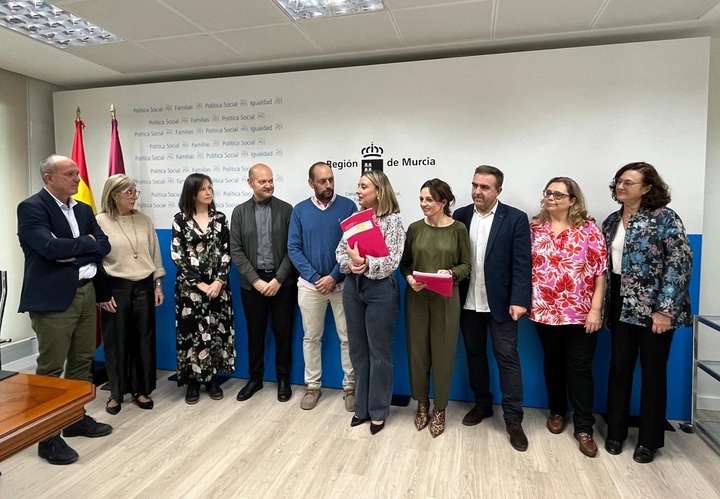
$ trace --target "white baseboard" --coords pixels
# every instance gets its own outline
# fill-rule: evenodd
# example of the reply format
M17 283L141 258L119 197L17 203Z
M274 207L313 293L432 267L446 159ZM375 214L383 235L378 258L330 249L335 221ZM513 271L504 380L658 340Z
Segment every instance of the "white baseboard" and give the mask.
M34 370L38 353L37 341L35 337L20 340L16 342L12 342L4 345L1 350L2 366L0 366L3 370L18 371L23 371Z
M697 396L697 409L700 410L716 411L720 411L720 397L704 396Z

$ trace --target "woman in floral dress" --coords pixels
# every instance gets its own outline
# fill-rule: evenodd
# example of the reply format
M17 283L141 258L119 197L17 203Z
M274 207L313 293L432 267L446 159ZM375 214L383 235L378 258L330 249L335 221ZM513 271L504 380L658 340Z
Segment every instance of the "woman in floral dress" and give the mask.
M593 219L588 217L582 192L575 181L566 177L553 177L542 192L541 211L530 224L532 251L532 304L529 317L535 324L544 352L544 371L550 414L545 425L551 433L560 434L564 429L569 397L575 411L573 415L574 438L578 441L580 452L589 457L595 457L598 450L593 438L594 417L593 412L594 385L592 367L597 341L597 332L601 325L607 255L603 235Z
M230 255L229 250L229 230L226 216L215 209L212 179L206 175L195 173L186 178L179 202L180 212L175 215L172 227L171 256L177 267L177 277L175 285L178 385L187 385L185 403L194 404L199 400L200 385L204 383L211 398L217 400L224 396L217 379L217 373L233 373L235 365L235 354L232 304L229 286Z

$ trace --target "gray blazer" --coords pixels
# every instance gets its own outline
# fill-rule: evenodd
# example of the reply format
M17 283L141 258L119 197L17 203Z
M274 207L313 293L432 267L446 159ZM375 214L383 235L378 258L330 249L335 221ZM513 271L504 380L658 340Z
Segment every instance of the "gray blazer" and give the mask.
M252 284L258 279L257 266L257 231L253 198L235 207L232 213L230 235L230 246L232 259L241 276L241 287L248 290L253 288ZM270 204L272 215L272 245L276 278L281 281L282 286L295 285L297 275L288 254L287 247L289 225L292 211L292 205L273 196L270 200Z

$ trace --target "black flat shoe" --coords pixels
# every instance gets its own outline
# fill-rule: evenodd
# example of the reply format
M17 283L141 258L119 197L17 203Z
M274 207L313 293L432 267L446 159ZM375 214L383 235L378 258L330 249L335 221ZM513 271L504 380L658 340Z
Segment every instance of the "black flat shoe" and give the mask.
M106 412L112 415L117 415L121 410L121 404L117 400L110 397L107 402L106 405ZM117 402L117 404L113 406L109 405L111 401L113 401Z
M371 434L374 435L378 433L384 428L385 424L384 420L382 423L378 424L371 422L370 429Z
M153 400L146 396L148 400L144 402L140 401L139 398L143 394L134 394L132 397L132 402L138 406L140 408L144 410L149 410L153 409L154 405L154 404Z
M199 400L199 390L200 384L195 380L191 380L188 382L187 389L185 398L185 402L190 405L196 404Z
M638 445L635 450L633 456L633 460L638 463L645 464L652 462L654 458L655 450Z
M617 440L607 439L605 442L605 448L608 453L612 455L619 455L622 450L622 442Z
M356 416L352 416L350 427L356 427L368 421L368 419L360 418Z

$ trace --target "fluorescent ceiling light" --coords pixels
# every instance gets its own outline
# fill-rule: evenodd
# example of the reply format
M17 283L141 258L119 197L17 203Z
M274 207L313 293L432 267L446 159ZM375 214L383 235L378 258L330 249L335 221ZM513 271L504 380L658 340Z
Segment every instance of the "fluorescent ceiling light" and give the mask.
M384 9L383 0L274 0L295 20L310 19L376 11Z
M47 2L38 0L16 1L0 0L0 26L4 26L17 32L61 48L76 46L84 46L124 41L124 39L109 32L89 22Z

